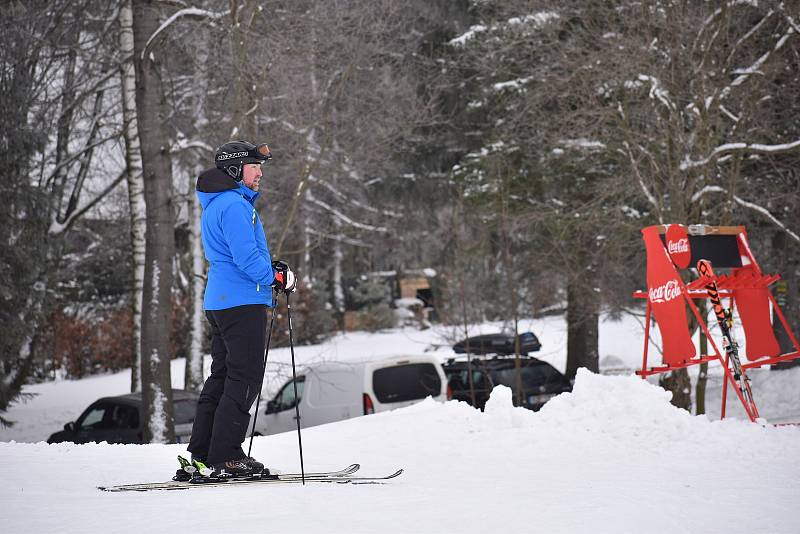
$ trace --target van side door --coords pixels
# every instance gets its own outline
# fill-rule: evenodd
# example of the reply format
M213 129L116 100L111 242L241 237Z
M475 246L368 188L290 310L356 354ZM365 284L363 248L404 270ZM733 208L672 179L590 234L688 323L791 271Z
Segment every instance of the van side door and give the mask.
M296 429L296 415L295 406L298 402L302 402L306 379L304 375L297 376L297 398L295 394L294 380L291 379L285 383L275 396L268 404L265 412L266 426L265 434L273 434L290 431Z
M362 415L363 375L355 365L331 365L314 370L309 373L314 380L305 388L306 396L302 405L303 428L307 427L339 421Z

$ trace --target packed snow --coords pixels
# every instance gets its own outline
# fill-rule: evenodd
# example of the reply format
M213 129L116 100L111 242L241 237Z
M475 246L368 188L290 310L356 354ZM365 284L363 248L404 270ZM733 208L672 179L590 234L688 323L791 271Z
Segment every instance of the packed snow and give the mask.
M241 485L233 487L200 487L178 492L104 493L96 486L167 480L177 467L176 454L185 453L185 445L90 445L0 442L6 481L0 488L4 511L3 532L137 532L155 527L164 532L519 532L799 532L800 465L795 452L800 445L800 427L694 415L671 406L667 391L630 374L641 358L642 329L635 320L603 321L601 340L601 376L580 370L572 393L561 394L536 413L512 406L510 389L496 387L484 413L458 402L439 403L429 399L408 408L311 428L302 431L306 471L337 469L358 461L363 475L382 475L403 467L405 474L383 485ZM97 397L127 392L130 374L120 373L74 381L62 380L25 389L39 395L12 408L8 414L18 427L0 430L0 440L39 441L74 418ZM402 329L376 334L354 333L338 336L321 345L296 348L298 361L374 357L407 352L432 352L446 359L454 332ZM764 371L753 374L753 387L763 415L771 411L788 418L797 414L800 368L784 371ZM253 456L285 471L299 471L297 435L292 432L254 439ZM553 317L522 325L538 335L544 347L537 355L564 370L563 318ZM275 348L270 353L273 374L284 367L289 351ZM173 362L173 385L182 385L182 360ZM709 406L720 383L712 367ZM278 389L279 379L266 384L264 393ZM481 325L480 334L500 325Z

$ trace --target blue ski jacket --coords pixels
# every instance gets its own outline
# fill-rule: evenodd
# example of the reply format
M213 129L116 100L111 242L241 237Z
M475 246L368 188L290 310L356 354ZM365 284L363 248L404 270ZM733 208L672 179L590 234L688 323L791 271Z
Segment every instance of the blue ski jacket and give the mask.
M272 261L259 215L253 204L260 194L251 190L215 167L202 173L198 178L196 188L199 201L202 206L201 229L204 250L209 266L203 309L210 310L225 309L248 304L262 304L273 307L272 286L275 275L272 266Z

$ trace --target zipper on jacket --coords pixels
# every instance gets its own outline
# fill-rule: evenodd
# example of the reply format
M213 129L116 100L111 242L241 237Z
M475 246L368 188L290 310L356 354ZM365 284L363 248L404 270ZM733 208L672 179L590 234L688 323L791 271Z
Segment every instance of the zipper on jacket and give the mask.
M256 289L258 293L260 290L260 285L261 284L257 283L257 287Z

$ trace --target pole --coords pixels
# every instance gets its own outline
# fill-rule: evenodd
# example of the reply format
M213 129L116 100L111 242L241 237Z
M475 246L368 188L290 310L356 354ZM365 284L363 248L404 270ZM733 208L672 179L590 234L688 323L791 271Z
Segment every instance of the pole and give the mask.
M250 440L247 457L251 457L252 446L257 420L264 377L271 340L271 336L275 317L275 307L273 307L269 326L262 370L262 382L258 393Z
M287 311L287 316L289 328L289 336L291 356L295 405L297 429L299 449L301 470L301 480L303 485L305 484L304 471L303 454L300 421L299 406L300 400L297 393L297 382L295 360L293 341L293 335L290 300L289 297L289 293L286 293Z

